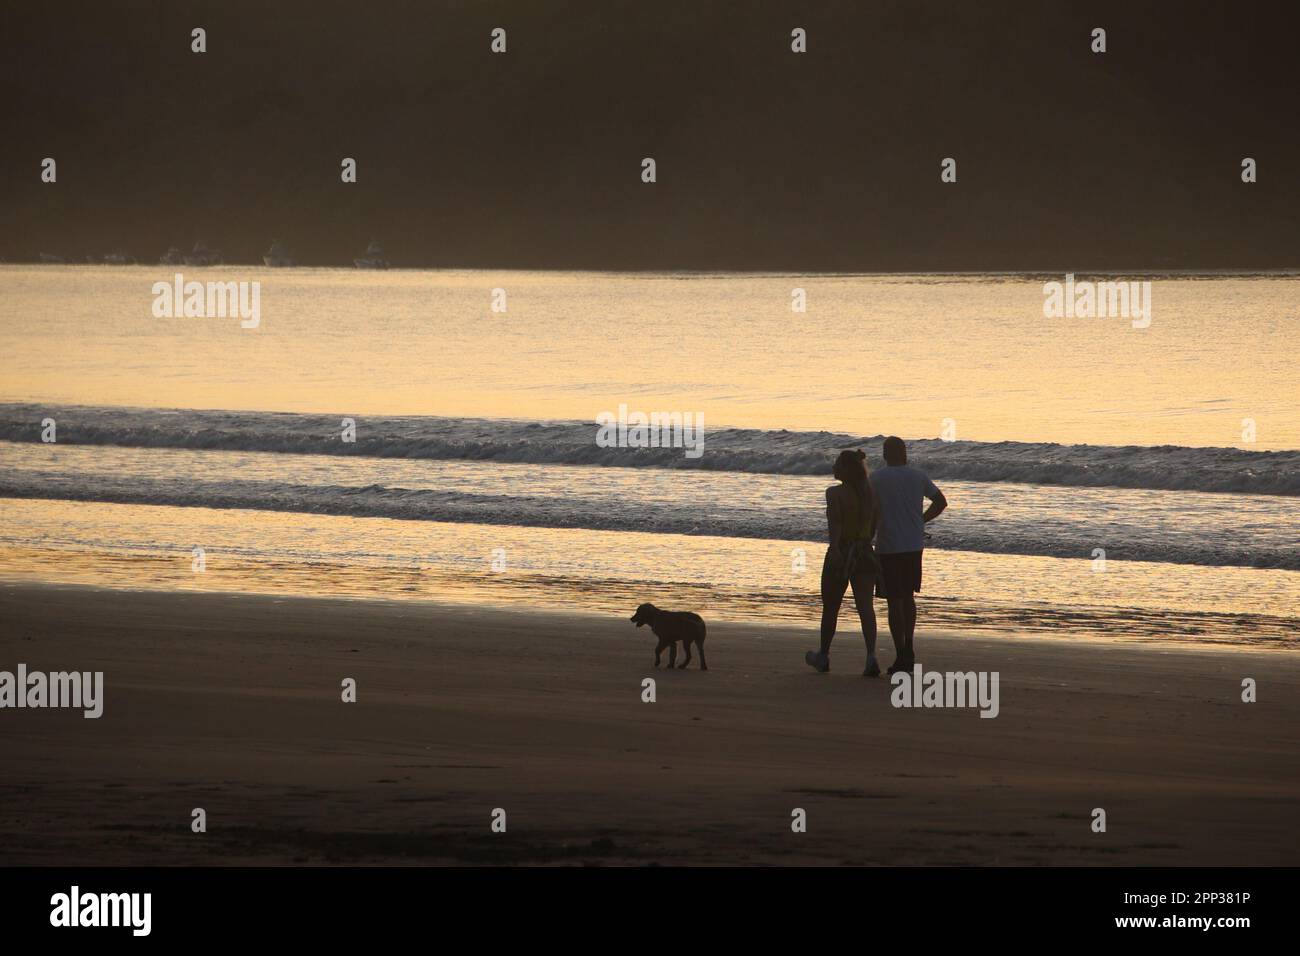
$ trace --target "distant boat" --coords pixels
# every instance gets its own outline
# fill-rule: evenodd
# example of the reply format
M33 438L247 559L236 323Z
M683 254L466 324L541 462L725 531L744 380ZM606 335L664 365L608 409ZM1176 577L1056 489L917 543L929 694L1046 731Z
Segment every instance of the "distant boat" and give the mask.
M384 270L390 268L390 263L384 256L382 245L376 240L372 240L367 248L365 256L354 259L355 267L359 269L377 269Z
M164 255L159 258L159 264L176 266L184 264L185 260L185 255L178 247L172 246L168 250Z
M62 256L41 252L39 255L39 261L44 264L65 264L69 261Z
M271 247L263 257L264 264L269 267L292 267L296 265L295 261L289 256L283 242L277 239L273 241Z
M203 240L197 240L191 253L183 257L184 263L191 266L202 266L221 265L223 261L220 251L209 249Z
M119 252L115 252L104 255L103 262L110 265L133 265L137 264L137 259L133 256Z

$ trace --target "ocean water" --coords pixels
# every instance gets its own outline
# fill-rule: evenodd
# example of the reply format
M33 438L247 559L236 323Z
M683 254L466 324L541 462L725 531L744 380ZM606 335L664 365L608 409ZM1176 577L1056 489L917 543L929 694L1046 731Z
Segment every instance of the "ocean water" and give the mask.
M694 276L222 268L182 270L189 279L262 282L260 327L244 330L235 318L155 319L151 286L176 271L156 267L0 267L0 578L140 587L189 588L532 604L623 614L646 598L728 619L815 623L829 463L841 447L863 447L878 466L881 435L898 433L950 499L950 511L931 527L922 626L1295 647L1300 619L1300 349L1292 333L1300 288L1294 277L1152 277L1150 327L1119 318L1044 319L1042 276ZM619 408L704 415L703 449L599 447L596 416ZM791 312L791 289L807 291L808 312ZM493 290L505 290L506 312L491 311ZM341 440L345 417L355 421L356 442ZM40 440L47 419L56 422L57 442Z

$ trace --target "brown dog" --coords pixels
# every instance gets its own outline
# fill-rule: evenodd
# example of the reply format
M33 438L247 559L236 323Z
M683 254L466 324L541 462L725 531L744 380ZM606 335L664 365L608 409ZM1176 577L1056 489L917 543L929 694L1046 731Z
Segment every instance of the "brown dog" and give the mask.
M658 639L655 651L655 667L660 666L662 652L667 648L670 656L669 666L684 669L691 660L691 643L695 644L699 653L699 670L708 670L703 646L706 635L706 625L699 615L692 612L674 612L662 610L649 603L642 603L630 619L639 627L648 624ZM676 665L678 641L684 645L685 657L681 665Z

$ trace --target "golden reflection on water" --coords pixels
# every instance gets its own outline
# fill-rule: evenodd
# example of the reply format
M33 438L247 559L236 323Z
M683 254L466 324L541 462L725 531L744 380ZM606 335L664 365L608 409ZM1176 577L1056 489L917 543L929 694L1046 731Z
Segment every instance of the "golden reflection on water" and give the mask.
M0 267L0 354L5 355L0 400L148 406L591 420L622 402L643 410L703 412L710 426L817 429L936 438L949 418L959 438L1105 444L1241 445L1244 419L1254 422L1257 449L1300 448L1300 420L1293 412L1300 385L1300 345L1292 332L1299 282L1293 278L1155 279L1151 327L1139 330L1123 319L1045 319L1041 278L631 275L587 273L282 270L236 267L190 271L194 278L262 282L262 326L244 331L236 320L153 318L151 284L175 275L165 267ZM507 313L489 311L491 289L508 291ZM793 287L807 289L808 312L791 312Z
M819 603L817 575L824 546L819 543L412 521L213 509L0 499L7 530L0 540L0 579L162 590L203 590L532 606L610 614L612 627L644 599L700 610L712 619L797 624L815 630ZM1093 574L1089 560L947 551L928 552L922 604L928 628L1069 633L1122 639L1205 640L1294 647L1300 603L1300 572L1111 561L1106 574ZM1251 587L1252 614L1241 614L1241 593ZM203 547L203 572L194 571L194 547ZM804 570L796 571L795 549L804 549ZM499 549L505 570L491 570Z

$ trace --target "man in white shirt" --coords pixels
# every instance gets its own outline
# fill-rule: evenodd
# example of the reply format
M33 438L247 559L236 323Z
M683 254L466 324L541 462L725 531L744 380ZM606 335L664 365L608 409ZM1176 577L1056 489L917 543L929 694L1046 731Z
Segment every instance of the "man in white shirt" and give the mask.
M890 675L900 670L910 671L915 663L913 641L916 619L915 593L921 591L922 557L925 538L924 526L947 508L946 498L924 473L907 465L906 445L900 438L892 436L884 440L883 451L886 467L871 474L871 483L881 509L881 518L876 540L876 551L882 567L881 586L887 601L889 626L896 650L896 660L889 670ZM930 499L930 506L923 510L923 499Z

